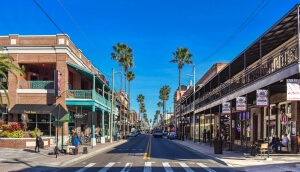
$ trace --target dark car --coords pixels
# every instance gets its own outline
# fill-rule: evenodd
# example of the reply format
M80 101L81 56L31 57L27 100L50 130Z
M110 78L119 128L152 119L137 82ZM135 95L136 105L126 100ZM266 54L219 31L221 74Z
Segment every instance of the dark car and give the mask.
M156 130L153 132L153 136L156 138L157 137L161 137L162 139L163 134L161 130Z
M163 136L167 136L169 132L166 130L163 132Z

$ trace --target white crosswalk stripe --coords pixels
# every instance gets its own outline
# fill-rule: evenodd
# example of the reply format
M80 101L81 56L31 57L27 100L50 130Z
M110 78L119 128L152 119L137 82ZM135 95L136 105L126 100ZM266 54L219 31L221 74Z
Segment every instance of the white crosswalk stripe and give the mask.
M95 165L97 163L91 163L82 168L76 171L77 172L83 172L87 170L89 168Z
M151 162L145 162L144 171L145 172L151 172L152 171L151 168L151 164L152 166Z
M177 164L181 167L187 172L196 172L192 169L193 168L197 169L200 168L205 170L208 172L217 172L203 163L200 163L190 162L187 164L183 162L162 162L162 164L161 168L165 168L163 169L167 172L173 172L172 165L175 165L174 169L175 168L178 168L178 165L175 164ZM108 171L116 165L116 163L120 164L120 162L110 162L101 169L97 172L106 172ZM151 162L147 161L145 162L144 163L144 171L142 172L152 172L152 164L156 162ZM133 167L133 163L131 162L127 163L126 163L124 167L121 171L122 172L129 172L132 167ZM83 172L92 167L95 168L96 167L93 167L96 163L91 163L76 171L77 172ZM157 164L156 163L155 168L159 167L159 164ZM188 166L192 164L192 168L191 167ZM197 165L197 166L194 165L198 164Z
M172 168L170 167L169 162L164 162L162 163L164 167L166 172L173 172Z
M200 163L198 163L196 164L204 168L206 171L211 172L215 172L217 171L213 170L205 165L206 164Z
M187 172L195 172L185 163L179 163L181 167L182 166L186 171Z
M104 168L97 172L105 172L115 164L115 162L110 162L112 163L107 164Z
M126 163L125 167L123 168L121 172L128 172L132 166L133 163Z

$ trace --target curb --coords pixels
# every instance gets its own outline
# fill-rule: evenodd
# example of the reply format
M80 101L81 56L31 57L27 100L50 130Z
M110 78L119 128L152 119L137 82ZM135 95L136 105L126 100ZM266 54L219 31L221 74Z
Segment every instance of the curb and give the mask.
M78 157L76 157L59 165L60 167L64 167L71 164L76 162L82 159L88 158L96 155L99 154L99 153L111 148L117 145L123 144L124 143L128 141L129 140L123 140L125 141L120 141L116 143L108 145L108 146L101 148L99 148L99 149L92 152L93 153L87 153L89 154L82 155Z
M195 149L197 148L190 147L187 145L181 144L180 142L176 141L174 141L175 143L189 149L196 151L201 154L206 156L212 159L221 164L229 167L233 167L233 165L229 163L224 161L221 159L217 157L213 157L212 155L206 153L200 152L200 150Z

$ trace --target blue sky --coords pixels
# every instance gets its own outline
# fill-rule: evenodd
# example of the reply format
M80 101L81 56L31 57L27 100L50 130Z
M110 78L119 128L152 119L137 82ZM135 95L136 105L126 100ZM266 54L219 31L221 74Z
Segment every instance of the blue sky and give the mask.
M178 73L177 64L168 62L173 59L172 54L179 47L187 47L193 55L192 60L196 66L196 82L215 62L230 62L254 41L271 27L299 2L295 0L254 0L250 1L240 0L212 0L208 1L194 0L187 0L183 1L175 0L86 0L10 0L1 2L0 36L6 36L10 34L29 35L52 35L64 33L68 35L72 41L97 68L111 81L112 67L117 71L121 70L118 63L111 59L112 47L118 43L125 43L133 49L135 67L131 69L135 74L135 80L130 83L131 108L138 111L137 95L142 93L145 97L145 101L148 118L153 119L159 101L159 91L162 86L167 85L171 87L170 99L167 103L167 110L173 112L173 95L178 86ZM194 78L186 74L193 74L192 65L184 65L182 72L182 84L186 85ZM115 87L119 88L120 84L119 76L115 75ZM45 14L39 7L45 10ZM52 18L52 22L46 15Z

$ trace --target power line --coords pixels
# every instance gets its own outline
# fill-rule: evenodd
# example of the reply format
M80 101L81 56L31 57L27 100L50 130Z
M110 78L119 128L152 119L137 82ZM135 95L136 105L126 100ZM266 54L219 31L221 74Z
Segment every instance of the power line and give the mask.
M77 28L87 41L92 48L100 54L99 50L96 48L92 42L88 37L77 23L76 21L68 11L65 7L60 0L58 0L58 1L63 9L67 14L71 20ZM107 74L105 74L105 73L101 71L101 73L102 73L107 76L109 75ZM108 64L106 60L103 61L107 64Z
M265 4L265 0L263 0L255 9L247 18L238 28L232 35L228 38L215 50L206 58L200 63L197 64L197 66L211 58L213 56L228 44L235 36L239 33L254 19L267 5L270 1L271 0L268 0Z
M64 34L65 35L66 35L59 27L52 19L45 11L36 1L36 0L33 1L36 3L36 4L41 10L48 18L55 26L59 31L60 29L60 32Z
M86 35L81 29L74 19L66 9L60 1L61 0L58 0L58 1L62 7L71 19L72 21L79 30L84 36L84 38L88 41L89 45L99 53L99 51L93 46L91 42ZM36 0L33 1L36 3L36 4L40 9L47 17L54 25L63 35L66 35L55 22L47 13L38 3ZM105 75L107 78L109 75L101 71L101 74ZM107 63L108 65L107 61L103 60Z

